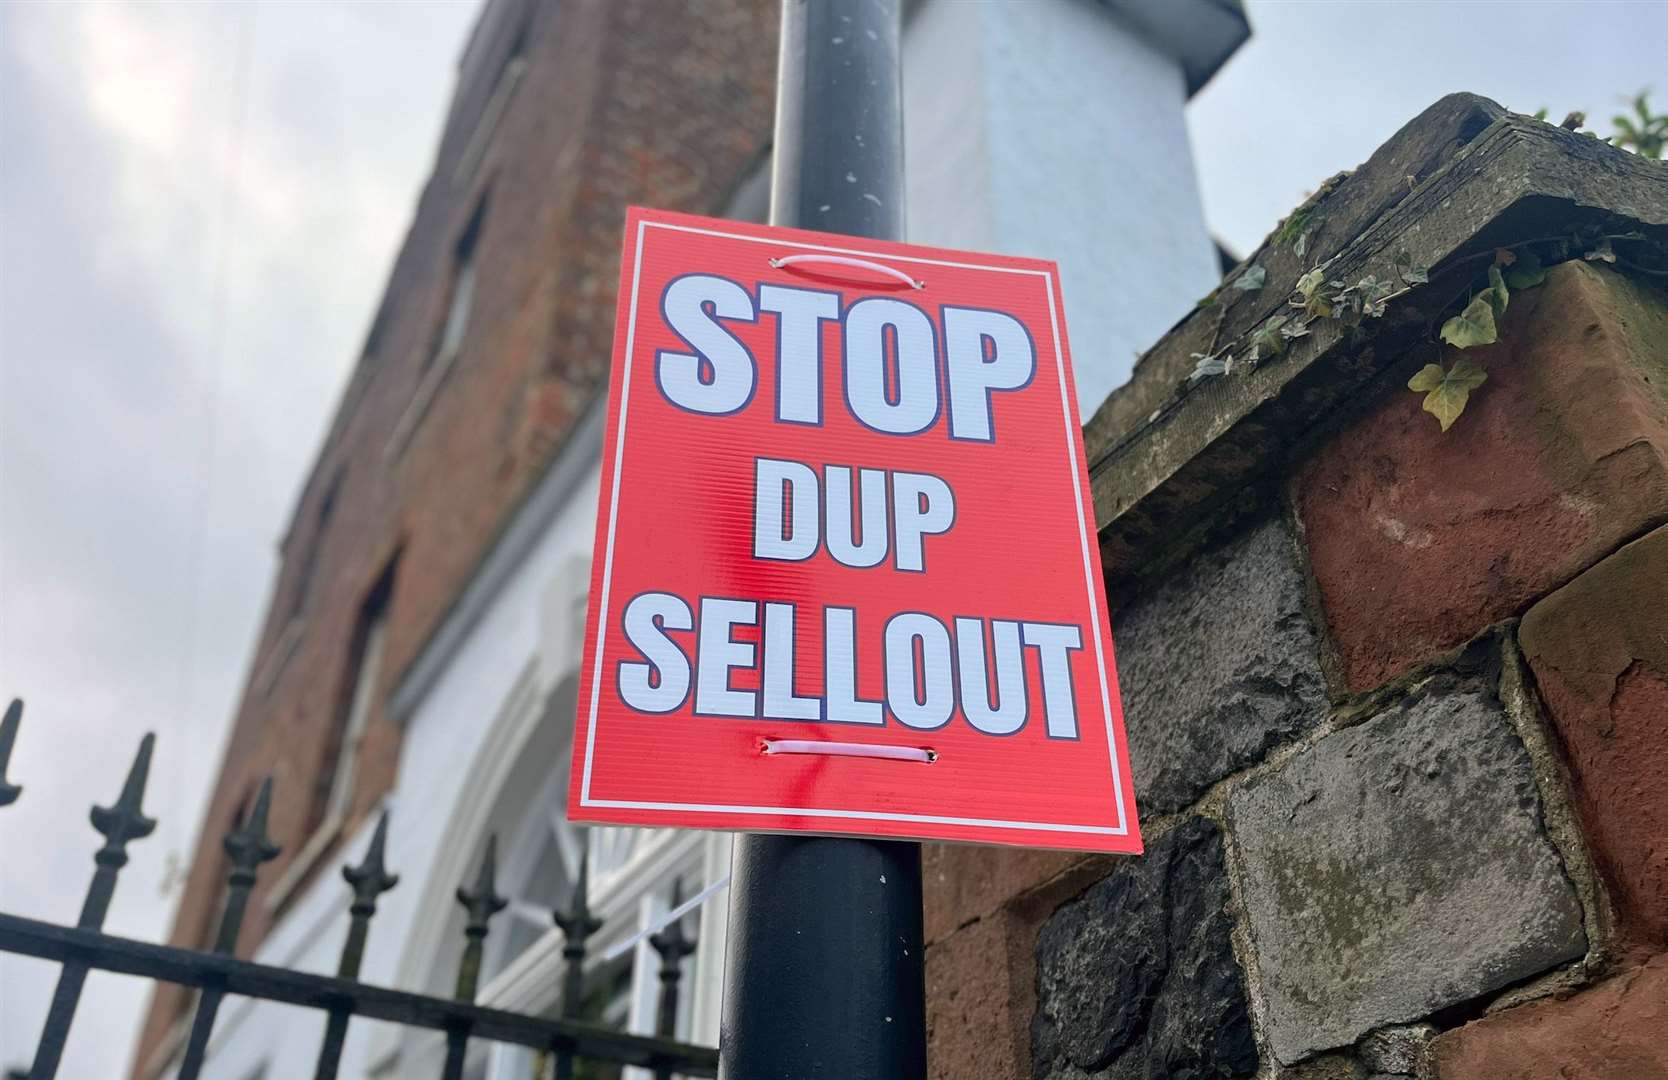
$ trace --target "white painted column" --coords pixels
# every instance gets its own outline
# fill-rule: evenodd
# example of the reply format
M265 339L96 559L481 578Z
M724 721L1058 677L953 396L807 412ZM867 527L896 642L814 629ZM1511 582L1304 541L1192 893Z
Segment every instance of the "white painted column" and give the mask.
M692 992L689 1042L716 1047L719 1038L730 896L726 888L715 893L699 909L698 936L690 988ZM707 883L718 881L730 875L734 834L723 832L706 833L703 849L702 882Z
M1128 379L1134 359L1219 282L1220 273L1202 210L1184 116L1187 92L1181 63L1125 25L1117 14L1090 0L1032 0L1023 4L925 0L904 31L904 78L908 240L1052 259L1060 264L1080 409L1088 418L1111 390Z

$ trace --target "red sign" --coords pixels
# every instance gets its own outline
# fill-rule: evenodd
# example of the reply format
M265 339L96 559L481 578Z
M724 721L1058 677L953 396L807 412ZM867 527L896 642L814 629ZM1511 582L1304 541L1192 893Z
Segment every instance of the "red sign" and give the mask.
M1141 850L1084 455L1054 264L633 209L628 213L569 813L574 820L653 826L840 833L1126 852Z

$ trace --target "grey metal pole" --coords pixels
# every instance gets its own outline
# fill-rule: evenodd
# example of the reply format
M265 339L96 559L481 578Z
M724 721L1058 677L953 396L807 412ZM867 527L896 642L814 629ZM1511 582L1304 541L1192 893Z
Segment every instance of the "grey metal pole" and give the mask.
M746 835L737 839L734 859L719 1067L720 1080L924 1080L926 1072L920 845L906 842L794 836ZM899 0L783 0L771 218L775 223L871 238L902 239L904 217Z

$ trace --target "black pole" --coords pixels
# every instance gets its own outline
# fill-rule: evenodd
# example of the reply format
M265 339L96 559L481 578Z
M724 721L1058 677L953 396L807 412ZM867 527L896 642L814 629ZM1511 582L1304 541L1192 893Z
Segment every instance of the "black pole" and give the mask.
M906 842L794 836L742 835L734 855L719 1071L720 1080L923 1080L926 1072L920 845ZM771 223L874 238L902 239L904 210L899 0L783 0Z

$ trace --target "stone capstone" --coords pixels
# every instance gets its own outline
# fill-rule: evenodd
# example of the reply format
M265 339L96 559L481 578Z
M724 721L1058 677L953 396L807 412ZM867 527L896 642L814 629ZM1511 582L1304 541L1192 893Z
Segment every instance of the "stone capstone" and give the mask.
M1219 549L1194 558L1179 572L1114 616L1117 665L1139 808L1143 814L1169 814L1190 805L1215 782L1262 759L1269 749L1314 727L1325 714L1327 704L1315 630L1304 609L1305 585L1297 564L1292 529L1283 517L1275 517Z
M1581 909L1555 850L1542 830L1540 803L1527 752L1495 697L1483 689L1448 688L1411 698L1366 723L1336 733L1230 796L1227 821L1240 857L1241 883L1267 1013L1266 1036L1278 1060L1287 1063L1352 1043L1372 1029L1413 1021L1582 956L1587 948Z
M1033 1072L1037 1080L1200 1080L1251 1076L1259 1067L1242 975L1233 953L1222 840L1216 827L1204 818L1187 819L1148 847L1145 857L1125 863L1054 914L1041 930L1036 945L1038 998L1032 1033Z

